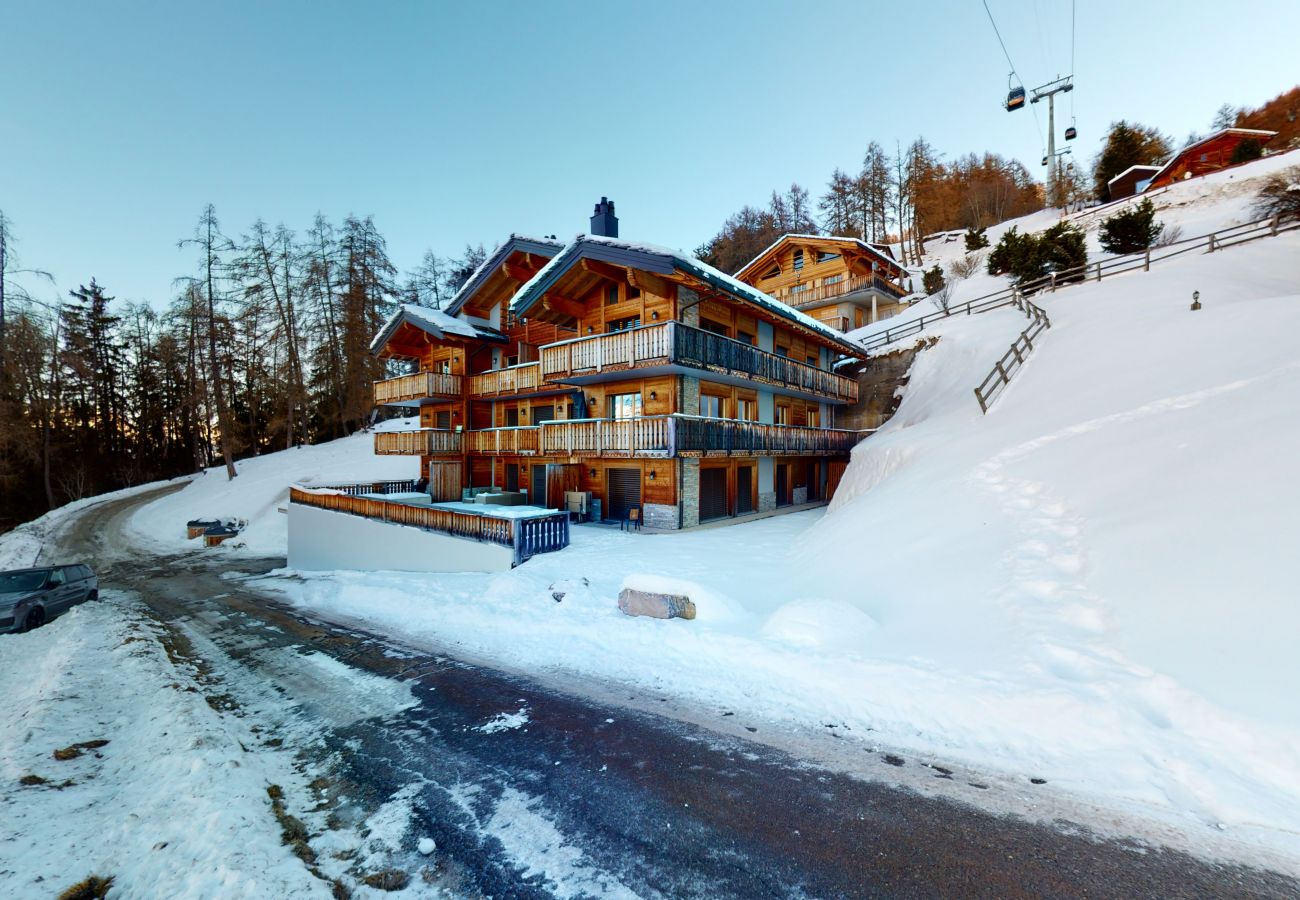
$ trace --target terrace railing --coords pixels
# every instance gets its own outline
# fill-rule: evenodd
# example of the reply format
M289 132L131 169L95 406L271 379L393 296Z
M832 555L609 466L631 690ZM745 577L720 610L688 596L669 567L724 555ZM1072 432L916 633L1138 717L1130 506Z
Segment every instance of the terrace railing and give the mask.
M470 376L470 395L475 396L495 396L540 390L544 385L542 378L540 362L532 362Z
M290 487L290 502L472 540L493 543L513 548L515 566L538 554L562 549L569 544L569 519L567 511L557 511L549 515L515 519L434 507L410 505L360 496L371 485L363 484L329 489Z
M799 291L786 288L778 292L775 296L782 301L800 309L861 290L873 288L897 300L907 295L906 291L900 286L879 276L865 275L854 275L830 284L825 283Z
M619 420L594 419L546 423L541 426L541 453L548 455L570 456L667 458L672 456L759 455L830 455L847 453L862 437L857 431L760 423L748 421L674 414Z
M503 455L536 455L540 448L540 426L521 426L487 429L470 432L468 436L470 452L482 454Z

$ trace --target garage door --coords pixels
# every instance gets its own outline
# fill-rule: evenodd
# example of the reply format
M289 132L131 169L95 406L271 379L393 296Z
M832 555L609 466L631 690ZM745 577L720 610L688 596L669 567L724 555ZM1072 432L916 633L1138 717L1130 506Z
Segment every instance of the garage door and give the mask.
M727 491L727 470L723 468L700 469L699 488L699 520L704 521L728 516Z
M608 502L604 515L607 519L620 520L625 519L630 508L641 505L641 472L639 468L608 468L606 472Z

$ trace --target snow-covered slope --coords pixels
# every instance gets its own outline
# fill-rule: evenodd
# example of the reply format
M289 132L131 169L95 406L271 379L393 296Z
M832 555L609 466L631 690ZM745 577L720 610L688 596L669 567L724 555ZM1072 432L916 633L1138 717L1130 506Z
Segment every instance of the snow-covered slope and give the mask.
M159 549L174 550L195 544L187 542L185 523L194 518L245 519L249 525L237 540L222 545L222 552L245 552L255 554L284 554L287 538L287 517L278 510L287 503L289 486L294 483L311 484L349 483L418 477L418 459L410 456L378 456L373 453L373 434L364 431L347 438L246 459L237 463L237 478L229 480L223 466L212 467L193 480L186 488L143 507L133 518L131 525L138 538ZM376 431L418 429L418 419L393 419L379 424Z

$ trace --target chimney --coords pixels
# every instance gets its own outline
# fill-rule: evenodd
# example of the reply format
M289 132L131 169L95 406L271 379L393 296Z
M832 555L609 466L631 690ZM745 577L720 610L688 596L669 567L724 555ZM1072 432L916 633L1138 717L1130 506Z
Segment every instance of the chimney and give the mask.
M614 202L602 197L601 201L595 205L594 213L590 220L590 233L595 236L602 236L614 238L618 238L618 220L615 214Z

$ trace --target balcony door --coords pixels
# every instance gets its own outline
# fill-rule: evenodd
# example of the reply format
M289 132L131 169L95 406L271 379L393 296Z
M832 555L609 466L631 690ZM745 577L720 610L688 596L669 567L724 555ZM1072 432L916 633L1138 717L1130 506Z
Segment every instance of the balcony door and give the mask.
M606 495L608 500L604 517L618 521L625 519L630 509L641 505L641 472L640 468L624 467L611 467L606 470Z
M451 426L451 412L448 410L442 410L435 413L435 428L442 430L450 430Z
M754 512L753 495L753 479L754 467L746 465L737 467L737 483L736 508L737 516Z

